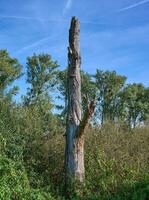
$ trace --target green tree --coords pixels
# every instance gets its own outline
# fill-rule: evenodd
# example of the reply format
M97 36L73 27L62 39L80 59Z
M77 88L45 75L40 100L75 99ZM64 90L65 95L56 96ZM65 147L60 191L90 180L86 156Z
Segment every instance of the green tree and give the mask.
M28 103L35 101L37 101L41 98L45 98L43 96L48 94L49 90L53 88L55 81L55 70L57 69L58 65L56 61L53 61L51 56L47 54L42 54L36 55L35 53L32 57L28 57L27 60L27 83L31 84L30 85L30 87L28 89Z
M119 112L118 107L120 98L119 95L120 91L122 90L126 80L126 77L124 76L118 75L115 71L109 72L111 71L105 71L97 70L96 74L95 75L96 85L98 92L98 99L97 112L97 116L100 116L101 124L108 120L112 121L117 119L119 115Z
M84 113L87 107L89 102L90 102L95 98L97 91L96 85L93 79L93 76L90 74L86 72L85 73L82 69L81 74L81 85L82 101L82 108Z
M81 70L81 86L82 104L82 108L84 113L88 105L89 101L93 100L94 97L96 93L96 86L93 80L92 81L93 77L90 74ZM63 109L62 110L61 116L65 116L67 109L67 99L68 101L67 92L67 69L65 69L65 70L57 72L57 88L59 93L58 98L64 102L64 105L59 106L58 104L57 108L59 109Z
M129 126L133 128L135 128L137 124L137 123L141 122L145 119L147 108L147 104L145 91L145 87L141 84L138 84L134 83L132 84L128 84L124 89L122 93L122 101L123 101L126 113L126 120Z
M143 119L145 122L149 122L149 87L147 87L146 89L145 87L144 101L145 106Z
M16 79L20 77L22 73L21 74L22 67L21 65L16 58L12 58L7 51L8 50L0 50L0 93L1 97L5 95L6 95L6 88L7 90L9 85L10 86ZM12 87L14 88L9 91L8 95L13 94L18 90L18 87Z
M25 96L24 99L24 103L27 107L27 109L34 112L38 114L38 117L40 121L40 127L41 131L40 134L43 135L50 136L51 134L51 130L53 130L51 124L52 120L56 125L57 121L57 120L52 111L53 106L50 92L52 92L56 82L56 70L58 66L57 62L52 60L51 56L47 54L41 54L37 55L35 53L32 57L28 57L27 60L27 82L29 86L26 98ZM52 133L53 133L57 131L52 131ZM54 125L53 128L55 127Z
M57 108L61 110L61 109L63 110L61 114L63 117L66 113L67 103L67 69L60 71L58 71L56 76L58 77L56 77L57 81L57 85L58 95L57 97L60 101L61 99L63 103L64 101L64 105L57 105Z

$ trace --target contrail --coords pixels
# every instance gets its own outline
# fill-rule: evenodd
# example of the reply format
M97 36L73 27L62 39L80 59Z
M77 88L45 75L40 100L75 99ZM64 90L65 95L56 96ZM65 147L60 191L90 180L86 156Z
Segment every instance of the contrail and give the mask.
M17 19L30 20L42 20L39 18L29 17L21 16L7 15L0 15L0 18L2 18L6 19L4 18L9 19L9 18L12 19Z
M84 20L86 21L82 20L84 21L80 20L80 23L85 24L97 25L101 25L106 26L104 25L111 26L124 26L120 24L116 24L104 23L96 21L97 22L93 21L88 21Z
M63 14L64 14L69 10L70 10L72 6L73 0L67 0L66 4L65 5L63 10Z
M35 47L39 45L48 40L54 38L52 36L48 36L48 37L43 38L33 43L26 46L15 52L15 54L19 54L26 50L31 49L29 48ZM54 35L54 37L55 37L55 36Z
M118 10L117 12L122 12L127 10L132 9L141 5L145 4L149 2L149 0L144 0L142 1L141 1L137 3L131 5Z
M33 20L38 21L53 22L68 22L68 20L62 19L54 20L56 19L46 19L35 17L22 16L8 15L0 15L0 18L3 19L9 19L24 20ZM139 2L128 6L120 9L116 11L110 13L109 15L111 15L115 13L122 12L127 10L132 9L139 6L144 4L149 3L149 0L144 0ZM72 7L73 0L67 0L66 4L63 11L63 14ZM91 21L83 21L80 23L88 24L86 23L90 24L101 25L103 24L104 26L104 23L97 22ZM103 18L106 16L102 16L99 18Z
M33 20L38 21L53 22L65 22L68 20L63 20L59 19L61 20L50 19L46 19L35 17L21 16L7 15L0 15L0 18L5 19L9 19L24 20Z
M72 4L72 0L67 0L65 7L66 10L69 10L71 8Z
M64 19L49 19L37 18L25 16L21 16L5 15L0 15L0 18L9 19L24 20L34 20L38 21L53 22L57 22L55 23L60 22L58 23L63 22L69 23L71 21ZM115 24L111 24L94 21L88 21L80 20L80 23L85 24L100 25L108 25L117 26L121 26L123 25ZM99 17L101 18L104 16Z

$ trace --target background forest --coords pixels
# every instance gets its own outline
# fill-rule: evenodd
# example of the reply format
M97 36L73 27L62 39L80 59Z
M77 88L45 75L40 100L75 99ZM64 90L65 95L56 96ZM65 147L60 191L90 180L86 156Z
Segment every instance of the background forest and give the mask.
M0 50L0 200L46 200L63 199L64 191L64 152L65 130L67 106L67 69L61 71L58 63L48 54L36 54L26 59L26 71L24 75L22 72L22 66L16 58L12 58L6 50ZM72 199L99 200L130 200L147 200L149 197L149 147L149 88L140 83L126 84L127 77L118 74L114 71L101 71L99 67L94 75L81 70L82 84L82 105L84 113L89 102L96 96L96 105L94 114L85 133L85 155L86 181L80 193L72 192ZM28 87L26 95L22 97L20 102L16 101L16 96L19 92L19 85L14 85L14 81L25 75Z

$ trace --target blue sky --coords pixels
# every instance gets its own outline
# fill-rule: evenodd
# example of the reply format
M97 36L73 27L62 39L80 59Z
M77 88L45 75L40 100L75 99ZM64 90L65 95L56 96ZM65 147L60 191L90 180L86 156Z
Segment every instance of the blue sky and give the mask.
M40 53L48 53L52 55L53 59L57 60L63 70L67 65L68 32L70 24L70 20L72 16L78 17L81 23L81 39L82 69L92 73L96 71L96 68L107 70L115 70L119 73L128 77L128 82L141 82L148 86L149 86L149 8L149 0L24 0L0 0L0 49L7 49L11 55L19 59L24 66L24 72L25 70L25 60L27 56L31 56L33 52ZM21 94L25 94L27 85L25 83L25 77L23 77L16 83L20 85L20 90Z

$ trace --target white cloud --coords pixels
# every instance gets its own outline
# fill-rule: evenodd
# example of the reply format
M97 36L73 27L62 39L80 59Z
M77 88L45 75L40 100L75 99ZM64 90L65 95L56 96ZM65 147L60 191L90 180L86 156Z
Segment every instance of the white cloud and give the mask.
M20 16L10 15L0 15L0 18L3 19L7 19L22 20L31 20L32 21L33 20L41 22L41 21L46 22L67 22L67 20L57 19L48 19L50 18L47 19L36 17Z
M118 10L117 12L121 12L132 9L141 5L145 4L149 2L149 0L144 0L137 3L133 4L132 4L128 6Z
M17 19L30 20L42 20L40 18L36 18L23 16L7 15L0 15L0 18L9 19Z
M28 21L32 20L31 21L33 20L41 22L57 22L55 23L60 22L68 22L69 24L69 20L59 19L45 19L37 17L20 16L8 15L0 15L0 18L4 19L8 19L21 20L30 20ZM98 25L106 25L117 26L121 26L123 25L115 24L111 24L105 23L94 21L86 21L88 20L81 21L83 20L79 21L83 24L87 24ZM70 0L67 0L69 1L67 6L66 4L66 6L67 10L68 9L70 5Z
M26 46L15 52L15 54L19 54L34 47L38 46L48 40L52 39L54 37L50 36L48 37L46 37L32 43L27 45L28 46Z
M63 10L63 14L64 14L69 10L70 10L72 6L73 0L67 0Z
M106 23L98 21L91 21L85 20L81 20L80 23L85 24L97 25L110 26L124 26L120 24L109 23Z

